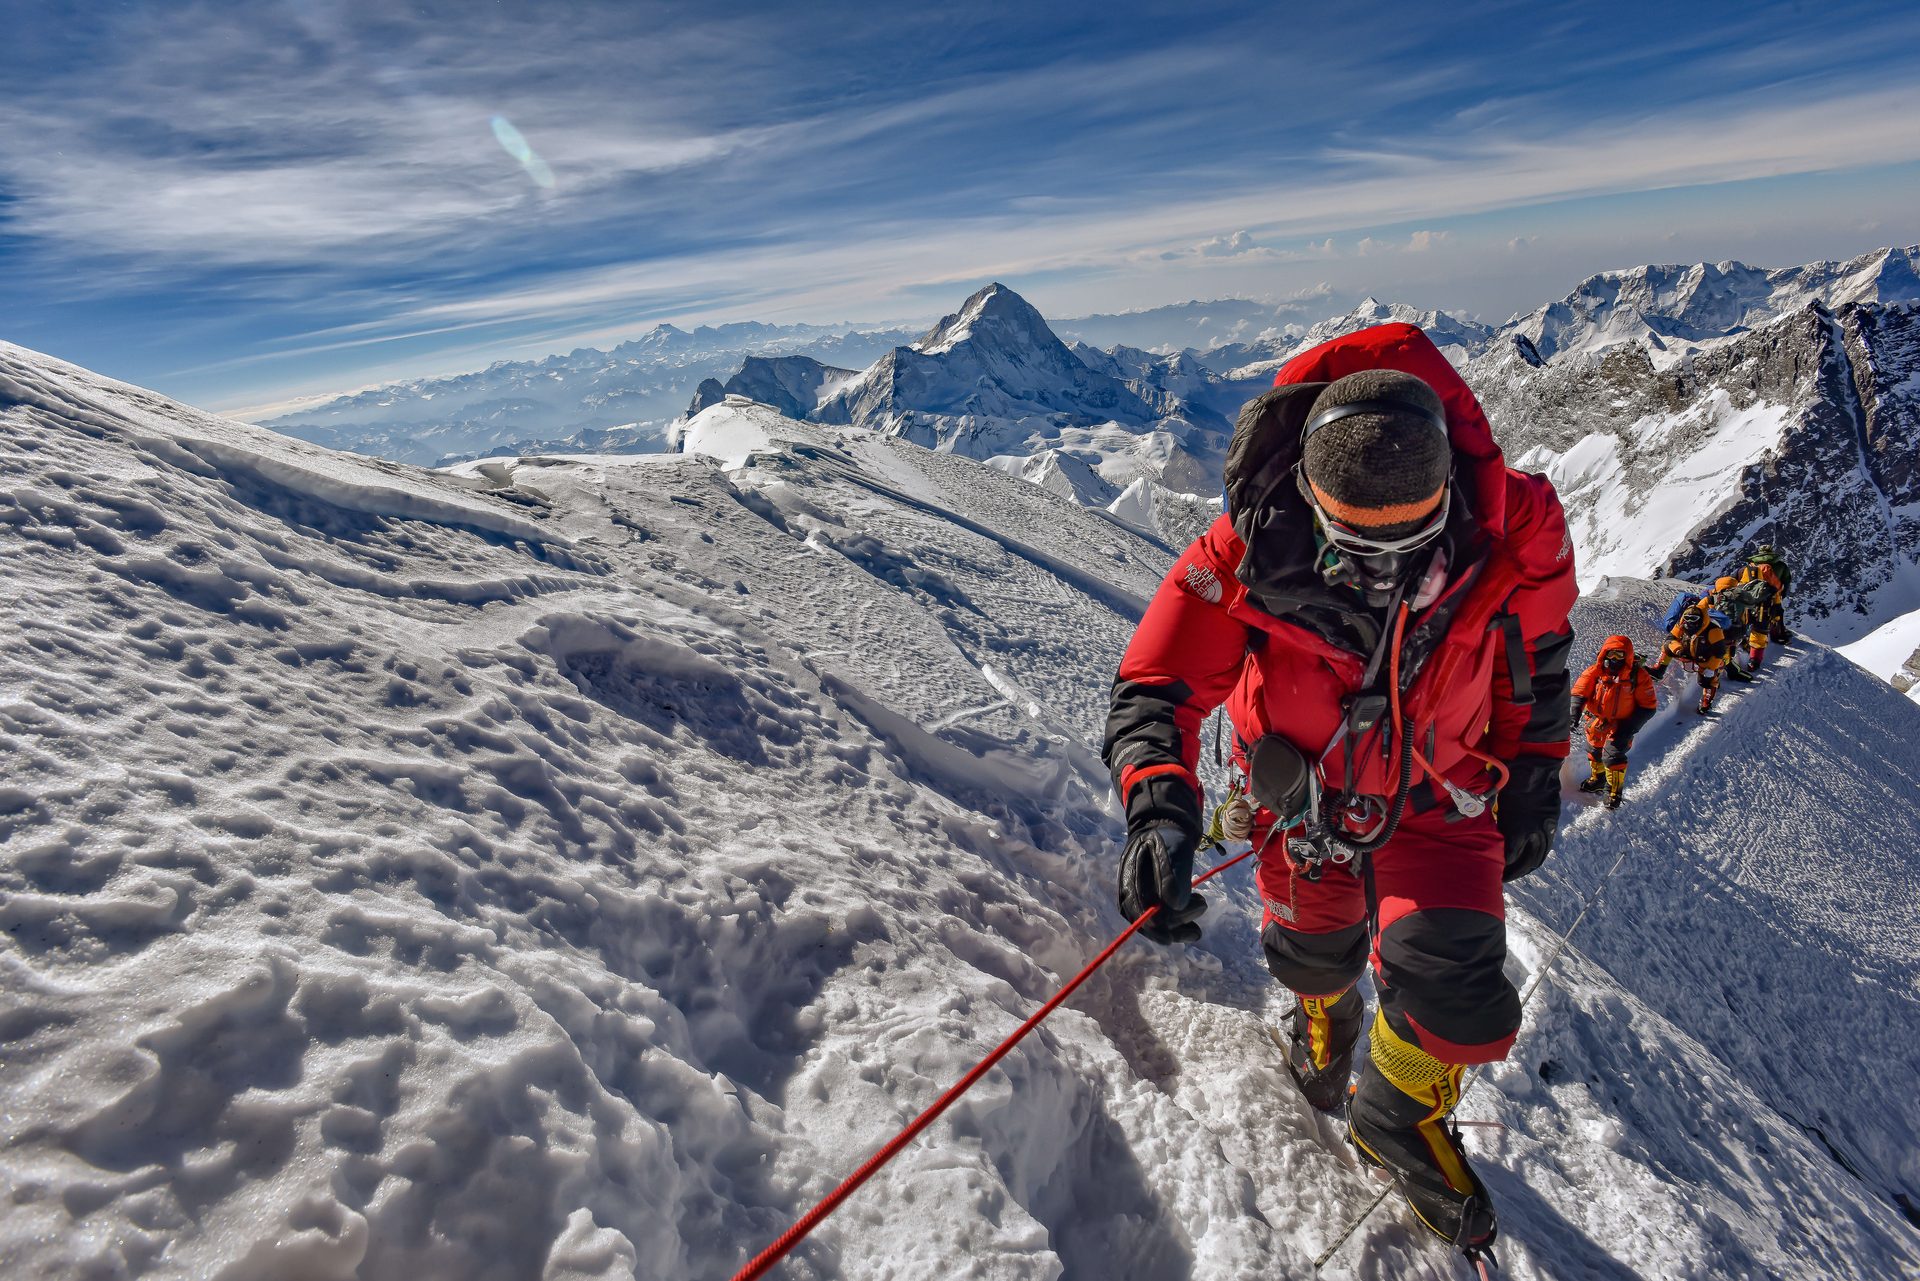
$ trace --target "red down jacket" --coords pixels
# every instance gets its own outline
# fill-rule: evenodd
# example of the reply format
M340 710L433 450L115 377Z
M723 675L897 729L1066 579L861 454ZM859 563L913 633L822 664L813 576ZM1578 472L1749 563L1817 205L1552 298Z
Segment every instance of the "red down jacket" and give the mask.
M1422 377L1444 400L1455 458L1456 516L1449 522L1447 585L1438 599L1410 619L1402 654L1403 711L1415 720L1414 740L1436 771L1469 790L1485 790L1482 754L1507 762L1528 754L1563 759L1571 732L1566 659L1572 640L1567 614L1577 594L1572 547L1561 505L1548 479L1507 468L1472 391L1421 330L1409 324L1373 326L1298 355L1278 372L1275 387L1328 382L1362 369L1391 368ZM1284 485L1258 535L1262 547L1304 547L1305 570L1276 585L1271 567L1252 563L1229 511L1179 557L1164 579L1125 654L1115 684L1104 753L1124 806L1139 780L1172 774L1190 784L1196 822L1201 800L1196 770L1201 723L1209 711L1225 702L1240 745L1277 732L1314 760L1334 743L1322 766L1323 780L1336 792L1344 782L1343 699L1362 689L1369 646L1349 628L1330 625L1329 601L1347 589L1326 587L1312 567L1316 552L1310 516L1303 509L1288 511ZM1399 787L1397 754L1383 750L1378 729L1357 744L1352 791L1389 798ZM1273 524L1289 521L1282 543L1271 543ZM1347 618L1363 612L1348 602Z

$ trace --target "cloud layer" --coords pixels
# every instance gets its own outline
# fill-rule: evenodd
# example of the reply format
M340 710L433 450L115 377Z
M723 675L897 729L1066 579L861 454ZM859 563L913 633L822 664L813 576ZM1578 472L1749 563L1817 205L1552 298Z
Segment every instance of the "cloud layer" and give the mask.
M82 336L66 353L133 375L169 374L230 397L300 380L358 381L387 366L630 333L657 318L891 318L932 314L987 277L1039 292L1055 314L1218 293L1287 293L1335 269L1444 291L1450 271L1476 307L1500 307L1483 263L1525 259L1574 279L1611 262L1574 263L1576 245L1645 244L1648 256L1703 215L1650 194L1753 182L1795 183L1770 207L1739 206L1728 235L1758 245L1808 221L1814 190L1869 170L1892 174L1891 198L1857 214L1891 240L1920 238L1906 195L1920 185L1920 17L1867 5L1829 5L1817 26L1771 11L1651 24L1634 8L1543 16L1532 6L1394 7L1359 34L1342 25L1347 9L1296 6L1282 19L1227 5L901 7L855 4L733 6L719 19L673 4L391 7L292 0L259 6L147 7L16 19L23 73L0 84L0 309L42 342ZM1611 200L1605 237L1589 204Z

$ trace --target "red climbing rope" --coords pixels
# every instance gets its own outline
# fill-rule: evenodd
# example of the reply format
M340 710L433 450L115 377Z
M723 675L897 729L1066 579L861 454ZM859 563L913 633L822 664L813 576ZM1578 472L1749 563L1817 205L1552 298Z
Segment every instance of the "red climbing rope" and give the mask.
M732 1281L756 1281L772 1268L858 1188L920 1134L1073 993L1160 909L1150 907L1013 1033L819 1203L735 1275ZM1210 869L1194 880L1194 887L1254 855L1252 849Z

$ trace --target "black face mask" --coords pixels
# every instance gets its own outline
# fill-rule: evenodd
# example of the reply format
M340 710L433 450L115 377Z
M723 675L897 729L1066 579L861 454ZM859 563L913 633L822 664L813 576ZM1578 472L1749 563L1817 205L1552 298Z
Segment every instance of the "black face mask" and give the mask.
M1390 605L1395 594L1430 552L1430 546L1407 552L1395 552L1360 555L1329 544L1324 549L1322 577L1330 585L1347 585L1359 591L1370 608L1383 609Z

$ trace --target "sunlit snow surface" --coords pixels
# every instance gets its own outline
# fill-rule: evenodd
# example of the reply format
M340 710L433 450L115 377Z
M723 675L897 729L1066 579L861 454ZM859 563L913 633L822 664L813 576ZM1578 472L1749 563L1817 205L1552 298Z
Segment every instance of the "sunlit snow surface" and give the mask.
M883 1142L1121 927L1109 895L1118 831L1096 750L1111 671L1168 554L1119 521L972 462L873 436L717 406L685 456L485 463L445 476L336 455L202 415L22 350L0 345L0 545L9 568L0 674L0 1248L5 1276L724 1278ZM1893 1203L1920 1190L1915 868L1920 762L1913 705L1827 650L1801 647L1707 723L1668 711L1646 734L1627 808L1610 815L1573 796L1560 852L1514 894L1512 975L1526 984L1616 859L1619 870L1534 1001L1514 1059L1473 1086L1462 1115L1507 1126L1468 1132L1504 1214L1503 1275L1519 1277L1889 1276L1920 1269L1920 1238ZM1286 1006L1260 965L1249 876L1223 877L1202 945L1173 955L1137 943L800 1249L784 1277L1300 1277L1375 1191L1288 1084L1264 1031ZM1444 1276L1457 1266L1389 1201L1330 1260L1325 1276ZM1645 626L1666 590L1614 581L1579 616L1583 636Z
M1760 403L1736 410L1725 391L1714 389L1697 404L1677 414L1649 416L1629 425L1619 435L1595 431L1558 456L1530 455L1516 465L1542 467L1565 499L1581 559L1579 570L1584 585L1611 575L1641 574L1664 561L1741 496L1742 469L1780 446L1788 415L1786 407ZM1622 440L1630 443L1631 459L1622 458Z
M1920 665L1920 612L1916 611L1895 618L1855 643L1842 647L1839 651L1866 670L1890 680L1905 667L1911 675ZM1908 690L1908 696L1920 702L1920 681Z

